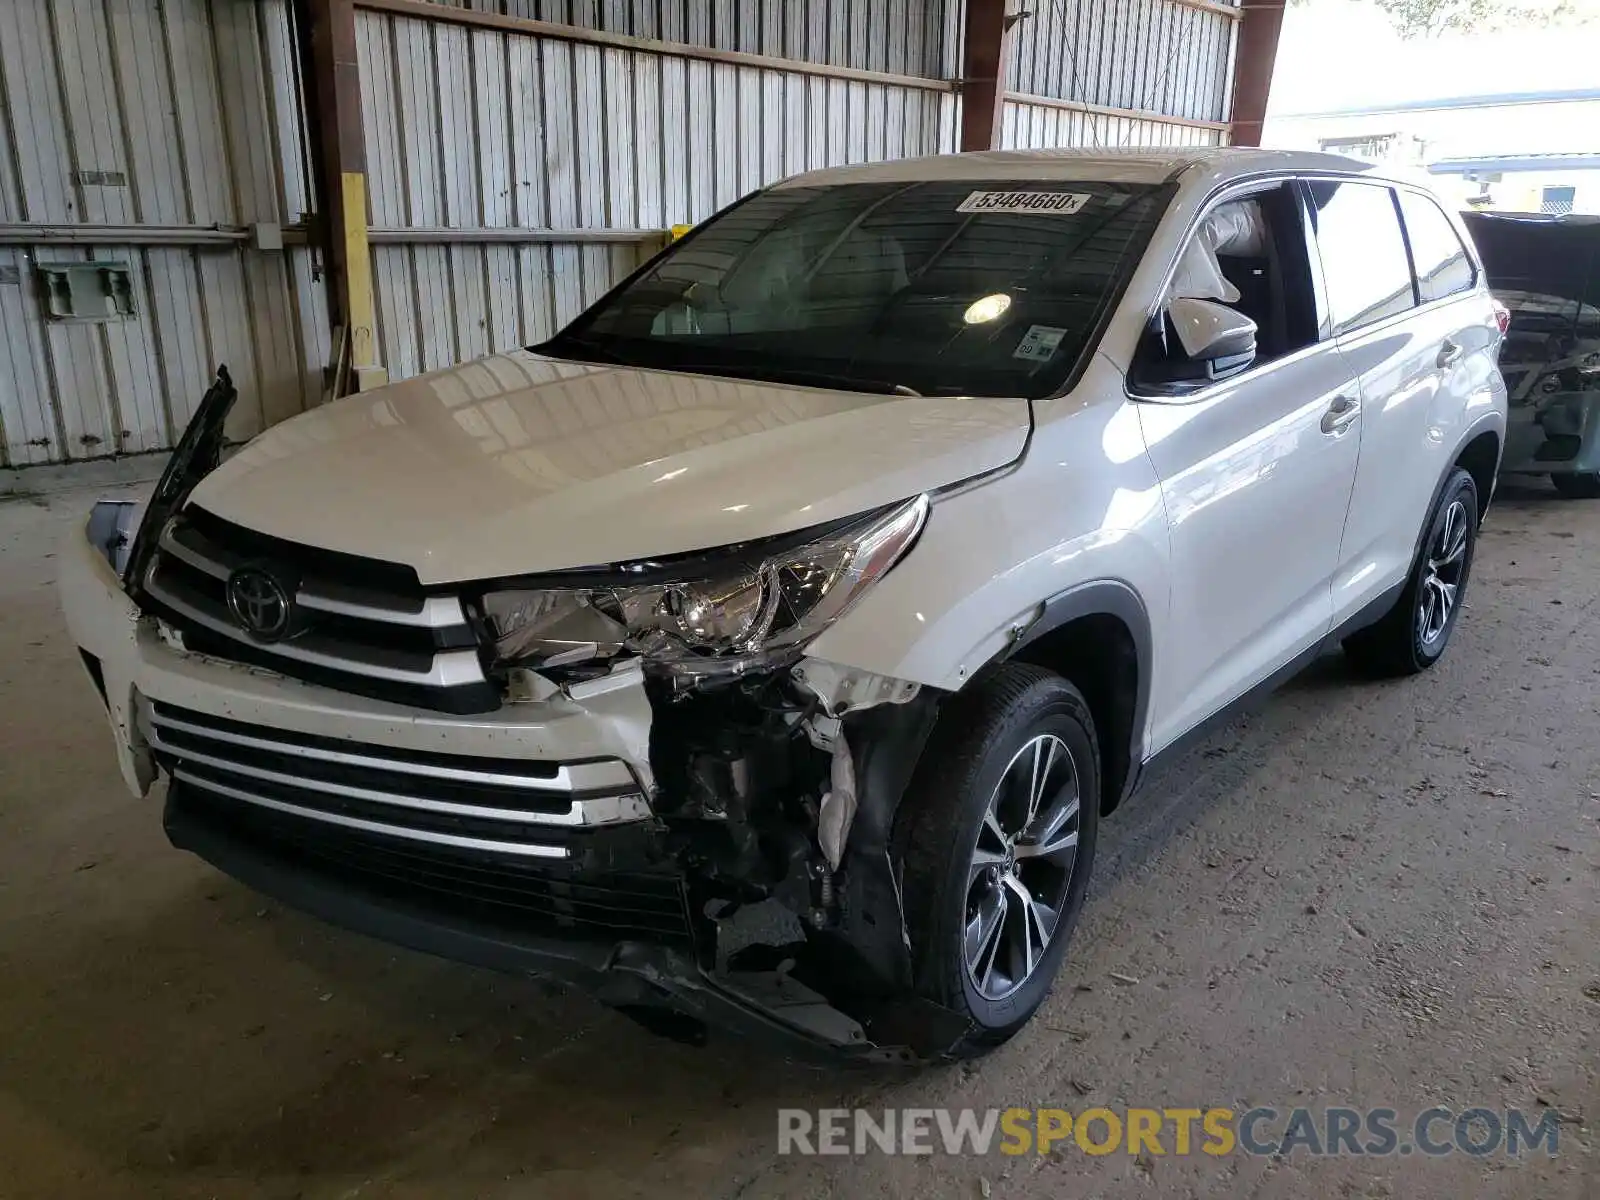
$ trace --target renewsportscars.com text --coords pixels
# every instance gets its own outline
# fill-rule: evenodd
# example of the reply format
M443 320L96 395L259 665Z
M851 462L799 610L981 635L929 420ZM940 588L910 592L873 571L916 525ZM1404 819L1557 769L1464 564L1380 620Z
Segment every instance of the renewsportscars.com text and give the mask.
M1436 1105L1404 1118L1393 1107L1323 1109L1257 1107L1238 1113L1225 1107L1184 1107L948 1109L778 1109L778 1153L806 1155L1020 1155L1075 1151L1094 1156L1118 1153L1185 1156L1197 1154L1221 1157L1235 1154L1333 1156L1452 1155L1520 1157L1533 1152L1555 1157L1559 1143L1559 1117L1553 1110L1524 1111L1473 1106L1458 1110Z

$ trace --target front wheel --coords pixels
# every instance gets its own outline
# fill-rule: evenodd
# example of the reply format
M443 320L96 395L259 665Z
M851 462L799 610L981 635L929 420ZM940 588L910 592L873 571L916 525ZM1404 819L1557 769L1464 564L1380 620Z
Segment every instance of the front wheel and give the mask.
M1552 474L1551 480L1557 492L1566 499L1591 499L1600 498L1600 473L1580 473Z
M1412 675L1428 669L1443 655L1462 606L1474 554L1479 512L1475 484L1469 472L1457 467L1447 481L1433 513L1406 587L1393 608L1375 624L1350 636L1343 643L1346 656L1359 669L1376 676Z
M897 817L895 839L904 875L904 902L919 992L970 1019L972 1031L951 1055L968 1058L988 1051L1020 1030L1048 995L1085 898L1098 830L1100 767L1092 715L1082 695L1067 680L1036 666L1010 663L947 702Z

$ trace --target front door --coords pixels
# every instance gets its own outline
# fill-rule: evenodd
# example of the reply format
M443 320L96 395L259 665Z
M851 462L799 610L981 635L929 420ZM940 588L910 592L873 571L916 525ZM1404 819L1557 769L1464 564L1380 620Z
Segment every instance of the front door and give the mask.
M1160 749L1321 640L1331 627L1331 587L1357 463L1361 416L1353 374L1335 345L1324 339L1308 255L1302 206L1293 185L1281 185L1245 198L1255 211L1225 213L1218 224L1244 233L1217 241L1216 263L1238 297L1231 304L1253 318L1260 329L1257 360L1249 370L1231 379L1169 397L1140 397L1138 411L1151 459L1161 482L1170 530L1171 572L1168 650L1158 663L1152 703L1152 750Z

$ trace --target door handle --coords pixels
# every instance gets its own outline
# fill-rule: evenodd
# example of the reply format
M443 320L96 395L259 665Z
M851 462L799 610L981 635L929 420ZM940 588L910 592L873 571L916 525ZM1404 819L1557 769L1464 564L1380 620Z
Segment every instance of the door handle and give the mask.
M1440 369L1445 369L1454 365L1462 356L1464 351L1462 346L1447 337L1442 344L1436 359L1436 366Z
M1359 416L1360 408L1359 401L1351 397L1341 395L1336 397L1329 409L1321 419L1320 428L1325 433L1335 435L1341 434Z

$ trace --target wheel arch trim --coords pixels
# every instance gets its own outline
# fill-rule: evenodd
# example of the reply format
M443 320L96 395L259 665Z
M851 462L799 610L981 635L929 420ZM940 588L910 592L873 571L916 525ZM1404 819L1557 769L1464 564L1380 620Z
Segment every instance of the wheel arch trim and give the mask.
M1472 423L1456 441L1436 482L1418 528L1413 547L1413 563L1421 550L1441 498L1456 469L1463 469L1461 459L1468 447L1484 434L1493 434L1497 443L1497 458L1494 485L1498 482L1499 462L1503 460L1506 438L1505 426L1492 412ZM1490 496L1479 498L1480 526L1491 503L1494 488L1492 484Z
M1149 611L1137 590L1122 579L1104 578L1080 583L1045 600L1037 617L997 656L984 666L986 670L1010 660L1045 637L1075 621L1088 617L1109 616L1118 619L1129 631L1135 652L1136 670L1133 711L1128 732L1128 769L1120 790L1107 807L1107 811L1129 795L1136 784L1145 759L1148 708L1154 672L1153 632Z

